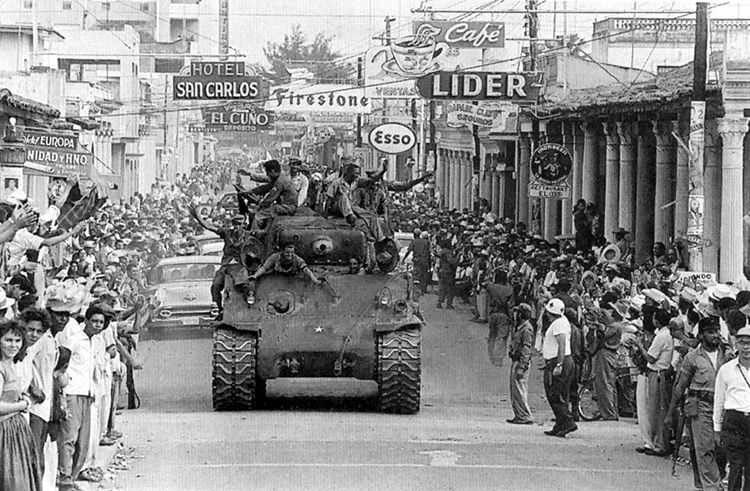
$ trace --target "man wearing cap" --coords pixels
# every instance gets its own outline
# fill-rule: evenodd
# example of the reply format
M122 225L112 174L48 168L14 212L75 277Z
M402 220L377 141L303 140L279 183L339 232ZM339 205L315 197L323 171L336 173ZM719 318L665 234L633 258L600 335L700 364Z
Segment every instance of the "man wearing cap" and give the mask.
M574 371L574 365L571 353L570 339L571 335L571 327L564 315L565 307L561 300L554 298L545 303L545 312L550 321L543 338L542 353L545 362L544 381L545 393L551 408L555 416L555 424L552 429L544 432L547 436L565 437L568 433L575 432L578 428L573 419L570 408L570 387Z
M297 193L297 207L302 206L306 204L308 197L309 181L307 176L302 171L302 161L296 158L292 158L289 162L290 170L290 174L292 185Z
M729 464L729 490L746 490L750 488L750 327L745 327L736 332L736 338L738 350L738 357L725 363L717 372L714 390L713 423L714 430L720 438L722 446Z
M273 160L264 161L263 166L267 176L268 182L254 188L245 194L263 195L263 197L258 204L258 208L253 221L253 229L258 230L266 219L279 215L294 215L298 204L298 195L289 176L282 174L280 164L277 160Z
M712 316L699 320L699 333L700 345L688 352L685 356L672 392L671 400L664 425L670 428L674 425L673 417L685 394L683 410L695 457L691 459L695 487L705 491L722 489L721 483L725 462L724 458L713 431L713 414L715 381L717 372L728 359L721 341L718 318Z
M210 225L199 215L194 207L190 205L189 212L197 222L207 230L215 233L224 241L224 245L221 262L221 266L217 270L214 277L211 288L211 293L212 299L217 305L219 312L216 320L221 320L223 317L223 301L222 294L224 287L226 274L228 269L231 264L242 264L243 260L242 255L243 248L253 239L249 232L244 227L244 216L238 215L233 218L230 228L221 228Z
M511 406L514 414L513 418L506 421L511 424L529 425L533 423L530 407L528 401L528 379L531 363L533 340L533 329L530 322L532 315L531 307L527 304L520 304L514 309L516 326L513 331L510 342L509 355L512 361L510 372L510 386Z

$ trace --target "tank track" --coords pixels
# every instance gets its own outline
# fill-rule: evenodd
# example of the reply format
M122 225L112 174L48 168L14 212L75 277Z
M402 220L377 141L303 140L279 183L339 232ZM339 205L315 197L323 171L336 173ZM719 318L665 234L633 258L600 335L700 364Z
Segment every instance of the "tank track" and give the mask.
M381 334L378 338L378 387L379 391L378 404L379 410L383 412L405 414L413 414L418 412L420 408L421 372L420 348L421 334L418 329L410 329Z
M212 394L214 410L252 409L256 402L257 334L224 328L219 328L214 331L213 348Z

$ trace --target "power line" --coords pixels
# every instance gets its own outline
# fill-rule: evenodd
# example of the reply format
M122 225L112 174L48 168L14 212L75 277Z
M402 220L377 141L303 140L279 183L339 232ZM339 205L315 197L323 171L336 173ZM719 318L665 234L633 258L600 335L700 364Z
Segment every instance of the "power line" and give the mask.
M85 15L89 15L94 18L98 22L103 22L97 17L88 11L86 7L78 0L74 0L83 10ZM111 31L108 29L105 30L110 33L115 37L128 49L132 49L132 47L118 35L117 35L115 31ZM85 29L85 24L84 27Z
M626 33L640 29L640 26L629 29L607 34L567 45L557 46L538 53L538 55L542 55L559 51L563 49L567 49L582 46L589 43L622 35ZM390 80L357 87L349 87L316 93L303 94L306 96L316 96L349 91L357 89L384 86L403 82L403 80ZM524 54L499 60L495 60L471 66L463 67L456 71L469 71L495 65L524 59L527 55ZM215 103L188 107L180 107L162 110L168 112L177 112L204 109L219 108L233 101L224 101ZM150 111L140 111L133 113L120 113L107 115L103 117L109 117L150 114ZM255 103L258 104L277 100L274 98L270 97L265 99L256 99L243 102ZM673 20L685 17L690 15L694 15L694 11L673 17L663 19L666 20ZM416 80L419 77L409 77Z

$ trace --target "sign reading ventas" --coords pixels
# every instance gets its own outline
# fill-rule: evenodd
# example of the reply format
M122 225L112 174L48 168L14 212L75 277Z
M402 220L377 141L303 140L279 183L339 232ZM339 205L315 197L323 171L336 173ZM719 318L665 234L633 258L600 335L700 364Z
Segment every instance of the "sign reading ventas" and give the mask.
M260 77L245 75L245 67L244 62L191 62L188 76L173 76L173 96L175 100L247 100L256 99L264 96L261 89L261 81Z
M420 77L416 82L416 89L420 96L426 99L437 100L507 100L519 103L533 103L537 100L541 86L542 73L471 72L452 72L440 71L435 73Z
M429 26L431 32L437 42L444 42L453 48L503 48L505 39L505 23L476 21L468 22L434 21L416 21L412 24L415 35L425 31L424 26Z

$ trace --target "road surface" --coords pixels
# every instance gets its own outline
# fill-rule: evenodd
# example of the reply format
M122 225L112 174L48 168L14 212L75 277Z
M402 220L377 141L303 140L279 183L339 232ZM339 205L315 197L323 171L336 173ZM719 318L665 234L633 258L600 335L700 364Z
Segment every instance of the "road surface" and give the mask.
M552 415L544 398L539 363L535 360L530 383L530 400L537 424L518 427L505 422L512 414L508 401L508 367L493 367L487 359L486 342L487 326L466 321L472 316L464 305L452 311L434 309L435 295L427 295L421 302L429 325L423 334L423 381L421 413L412 416L386 415L372 411L373 383L336 380L282 380L268 383L269 405L261 411L213 413L211 406L210 381L211 339L205 338L142 341L140 355L146 368L137 377L143 405L139 410L124 411L118 422L126 443L143 456L117 478L117 488L166 490L327 489L510 489L683 490L693 488L690 467L679 467L679 477L670 477L670 460L637 454L634 450L639 443L636 421L581 423L579 431L563 439L544 436ZM303 397L310 392L320 397Z

